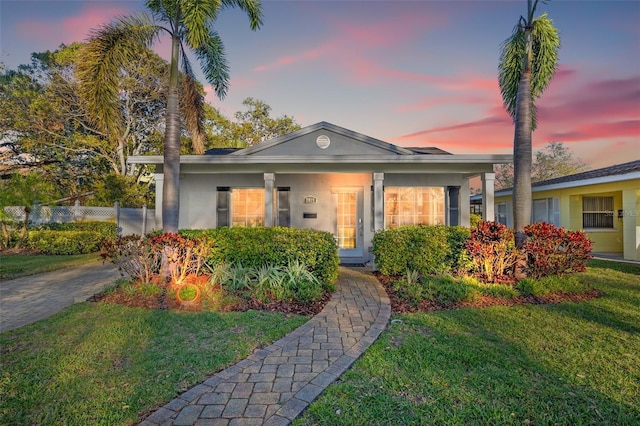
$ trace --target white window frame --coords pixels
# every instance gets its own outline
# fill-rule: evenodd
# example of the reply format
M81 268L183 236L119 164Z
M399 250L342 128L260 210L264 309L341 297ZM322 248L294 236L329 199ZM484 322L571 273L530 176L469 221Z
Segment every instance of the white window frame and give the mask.
M598 195L588 195L582 197L582 221L583 229L588 230L601 230L606 231L615 229L614 213L615 205L615 198L611 195L602 196ZM603 223L599 226L585 226L585 214L599 215L597 216L591 216L594 220ZM590 201L591 206L584 206Z
M384 188L384 222L385 229L402 226L422 224L429 225L442 225L446 224L445 188L437 186L433 187L429 186L395 186ZM390 198L394 193L399 198L399 190L407 190L409 189L414 190L413 195L411 210L410 214L403 214L399 211L399 207L396 204L396 214L390 214L389 210L391 201ZM434 190L439 190L441 194L441 198L440 203L434 202L429 215L419 214L418 206L425 189ZM423 223L417 219L425 216L429 217L428 223ZM396 218L389 223L390 217ZM400 200L396 198L395 202L398 203ZM433 201L433 197L428 201ZM426 202L422 199L422 203Z

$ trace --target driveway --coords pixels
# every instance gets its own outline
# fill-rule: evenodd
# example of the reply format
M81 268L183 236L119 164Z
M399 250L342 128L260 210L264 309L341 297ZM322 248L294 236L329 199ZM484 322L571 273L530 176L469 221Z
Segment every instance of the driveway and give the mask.
M34 322L54 314L75 303L84 301L89 297L116 281L120 276L115 265L97 262L89 264L5 281L0 282L0 332L11 330Z

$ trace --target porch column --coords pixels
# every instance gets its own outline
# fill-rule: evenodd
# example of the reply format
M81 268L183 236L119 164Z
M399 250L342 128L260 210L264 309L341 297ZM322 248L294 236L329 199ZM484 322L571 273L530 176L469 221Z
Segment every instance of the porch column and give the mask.
M384 229L384 173L373 173L373 198L374 212L372 220L374 227L374 232Z
M162 220L162 199L163 189L164 173L155 173L154 176L156 186L155 199L155 223L153 229L163 229Z
M447 225L451 226L455 226L459 225L459 203L460 186L447 186L448 202L448 218Z
M470 179L464 179L462 184L459 188L459 225L467 227L470 227Z
M265 208L264 227L274 227L274 195L275 173L264 173L265 188L264 199L265 204Z
M482 215L484 221L495 221L495 212L494 189L495 173L485 173L481 175L482 185Z
M622 220L623 240L623 258L626 260L632 260L636 261L640 260L640 217L638 213L640 210L640 189L627 189L622 191L622 218L617 220ZM617 217L617 212L615 212L613 217Z

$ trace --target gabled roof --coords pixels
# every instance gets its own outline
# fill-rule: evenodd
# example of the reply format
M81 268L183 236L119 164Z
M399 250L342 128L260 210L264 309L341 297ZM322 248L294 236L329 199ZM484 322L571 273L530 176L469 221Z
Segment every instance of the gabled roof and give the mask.
M453 155L449 152L448 152L436 147L407 147L406 149L412 151L416 154L425 155Z
M235 152L244 148L212 148L210 149L205 151L204 155L227 155Z
M602 168L565 176L532 183L532 191L538 191L556 189L613 182L634 179L640 179L640 159L626 163L618 164ZM506 188L495 192L496 196L512 195L513 188Z
M413 151L380 140L336 125L324 121L305 127L297 131L257 144L253 146L233 153L232 155L247 156L266 150L320 130L326 130L388 152L389 154L404 155L414 155Z
M563 183L598 178L625 175L634 172L640 172L640 160L614 165L602 168L583 172L571 175L560 177L532 183L532 187L544 186Z

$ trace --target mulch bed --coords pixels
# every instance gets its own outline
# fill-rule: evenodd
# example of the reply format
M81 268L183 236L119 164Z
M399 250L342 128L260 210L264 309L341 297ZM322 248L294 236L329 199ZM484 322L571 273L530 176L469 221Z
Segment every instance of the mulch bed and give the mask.
M174 297L167 296L165 291L160 295L146 296L139 295L129 296L118 291L109 294L99 293L90 297L87 301L94 302L113 303L131 307L150 309L173 310L183 310L198 311L203 309L200 305L191 306L178 304ZM332 294L327 292L320 300L307 304L302 304L294 302L271 302L267 303L254 299L243 301L225 307L225 311L237 311L258 310L272 312L280 312L291 315L313 316L321 311L330 299Z
M456 309L465 307L474 308L481 308L493 306L506 306L525 305L548 304L557 304L567 302L581 302L600 297L604 294L596 289L592 289L585 293L576 293L554 292L542 297L530 296L521 296L508 299L488 296L482 296L476 300L471 302L463 302L447 305L432 301L424 301L415 306L400 298L394 290L392 284L396 278L377 273L376 276L385 289L390 299L391 306L393 313L406 313L434 311Z
M572 293L555 292L542 297L528 296L521 296L508 299L488 296L482 296L471 302L463 302L447 305L432 301L424 301L415 306L400 298L393 289L392 283L396 278L387 276L379 273L373 273L385 289L389 297L393 313L405 313L447 310L466 307L473 308L482 308L492 306L509 306L533 304L556 304L566 302L580 302L603 296L601 292L595 289L580 294ZM132 307L151 309L189 310L196 311L203 309L199 305L191 306L178 304L174 298L166 295L166 291L158 295L148 296L136 295L132 297L117 291L109 294L100 293L93 296L87 300L94 302L114 303ZM258 310L272 312L280 312L291 315L313 316L319 313L331 298L332 294L327 292L320 300L307 304L302 304L294 302L263 302L257 299L239 300L235 304L226 306L223 310L230 311L237 311Z

